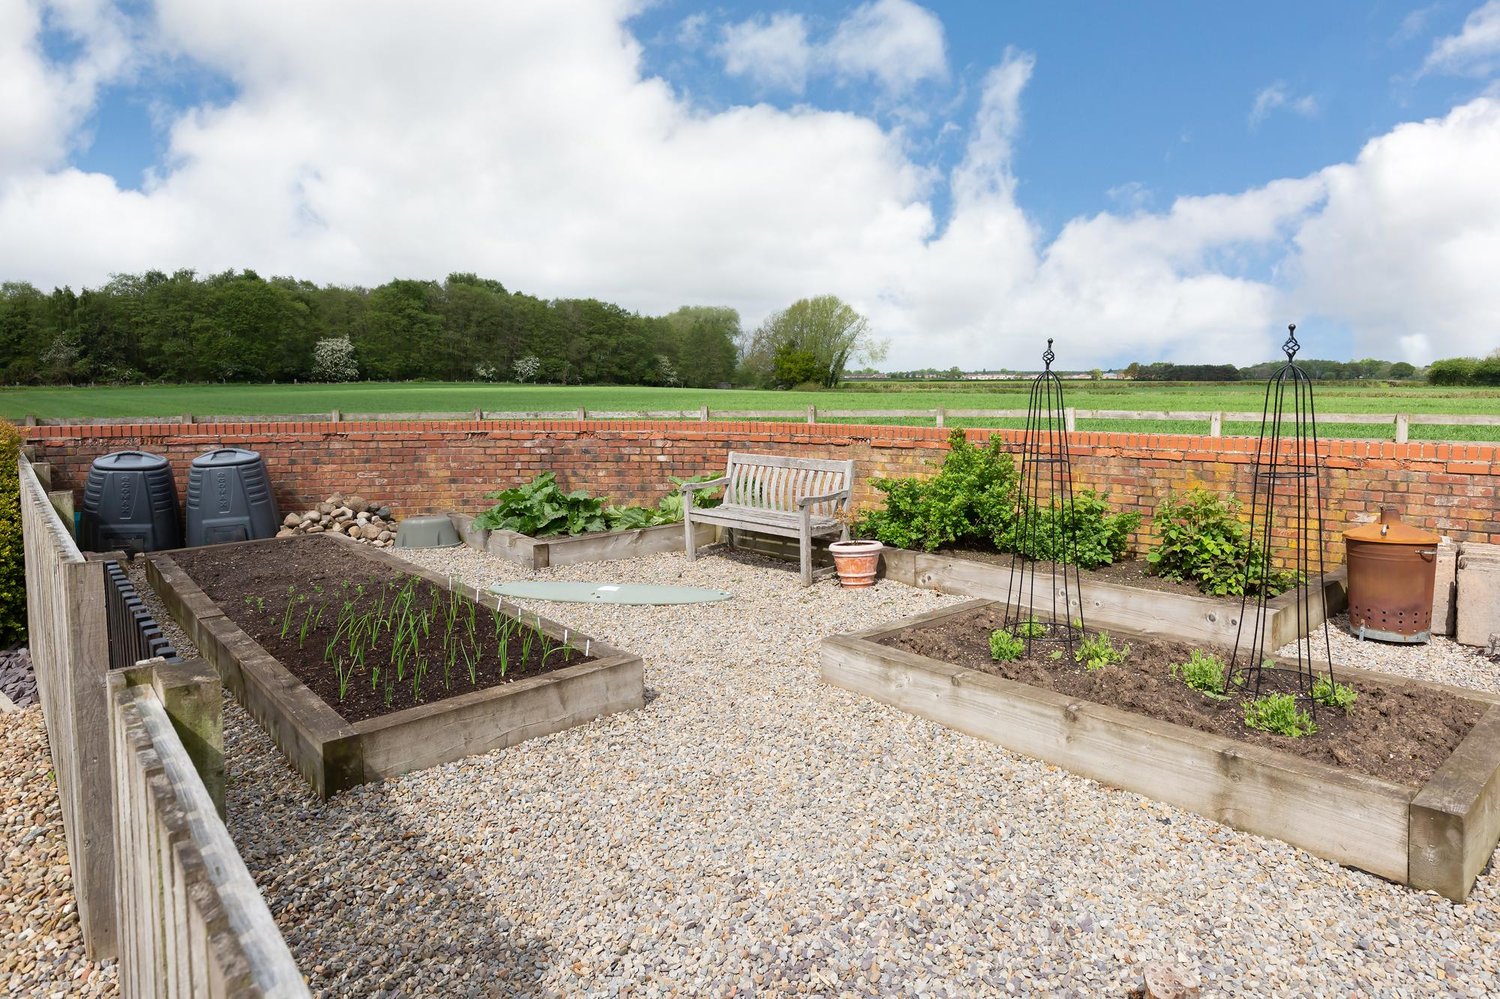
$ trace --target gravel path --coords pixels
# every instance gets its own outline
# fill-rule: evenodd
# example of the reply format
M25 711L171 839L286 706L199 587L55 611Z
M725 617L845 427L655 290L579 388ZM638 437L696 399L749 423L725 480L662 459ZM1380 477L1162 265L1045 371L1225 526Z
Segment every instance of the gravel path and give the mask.
M53 783L44 720L39 706L0 716L0 848L3 852L3 875L0 879L0 993L9 996L113 996L118 994L114 961L92 964L86 959L74 901L59 800Z
M1435 635L1428 643L1412 645L1359 640L1348 632L1348 614L1340 614L1330 619L1326 646L1321 629L1303 641L1304 653L1317 661L1326 660L1334 664L1336 680L1338 666L1348 666L1500 693L1500 659L1493 658L1474 648L1460 645L1448 638ZM1297 643L1290 643L1277 651L1281 656L1296 655Z
M479 584L531 577L689 584L731 589L729 603L657 608L537 603L529 607L645 657L648 707L499 752L315 802L247 714L226 700L230 828L317 995L353 995L1106 995L1138 989L1145 961L1167 961L1197 974L1207 995L1492 996L1500 985L1500 874L1487 870L1467 903L1458 906L1052 768L818 683L815 643L822 636L940 607L957 599L886 582L866 593L797 585L794 572L746 558L667 556L533 573L468 549L409 553L423 564ZM1500 669L1425 649L1382 646L1380 667L1500 689ZM6 774L45 764L37 712L29 711L33 733L5 763Z

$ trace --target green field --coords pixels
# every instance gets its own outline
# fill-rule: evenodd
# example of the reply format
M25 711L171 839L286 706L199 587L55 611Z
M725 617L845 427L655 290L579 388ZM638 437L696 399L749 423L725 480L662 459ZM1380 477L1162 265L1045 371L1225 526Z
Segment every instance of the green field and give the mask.
M0 417L17 421L29 415L41 419L274 415L325 413L336 408L346 414L576 411L580 406L596 412L693 411L706 404L714 415L735 410L804 410L958 409L1025 409L1027 382L896 383L855 383L838 391L798 392L656 388L639 386L544 386L480 383L383 383L264 385L235 384L0 388ZM1064 382L1068 406L1084 410L1260 412L1265 398L1263 383L1196 384L1108 382ZM1440 388L1417 384L1355 384L1331 382L1316 386L1316 406L1321 414L1389 413L1500 416L1500 393L1492 389ZM1197 420L1105 420L1080 418L1079 430L1134 430L1144 432L1205 432L1207 423ZM1500 440L1500 426L1412 425L1411 439ZM1389 423L1332 423L1320 419L1320 434L1330 437L1391 438ZM924 424L930 420L915 418L826 418L831 422ZM1015 426L1017 420L949 418L948 425ZM1256 433L1256 425L1225 423L1225 434Z

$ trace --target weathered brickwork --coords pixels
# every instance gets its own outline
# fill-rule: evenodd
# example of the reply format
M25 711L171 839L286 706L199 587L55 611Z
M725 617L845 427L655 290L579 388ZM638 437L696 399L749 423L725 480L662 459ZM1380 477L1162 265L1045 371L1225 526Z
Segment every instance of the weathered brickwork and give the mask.
M930 428L719 422L603 421L448 421L78 425L23 428L54 465L54 488L81 489L93 459L112 450L139 449L168 456L182 492L191 459L212 447L253 448L264 456L282 510L307 509L334 491L354 492L389 503L398 517L447 510L474 512L487 506L483 495L552 469L563 489L582 488L621 503L653 504L672 487L668 478L721 470L730 449L856 460L859 506L877 502L872 478L919 473L934 466L947 449L947 431ZM1334 440L1321 442L1323 500L1330 556L1341 561L1338 532L1372 517L1383 503L1396 505L1405 520L1460 540L1500 543L1500 448L1487 444L1436 444ZM1256 442L1253 438L1082 432L1072 437L1075 486L1105 491L1116 506L1143 513L1140 545L1149 541L1151 510L1170 491L1200 485L1223 493L1248 494ZM994 433L1018 450L1021 432L972 430L969 439L982 443ZM1278 533L1293 538L1295 525L1277 524Z

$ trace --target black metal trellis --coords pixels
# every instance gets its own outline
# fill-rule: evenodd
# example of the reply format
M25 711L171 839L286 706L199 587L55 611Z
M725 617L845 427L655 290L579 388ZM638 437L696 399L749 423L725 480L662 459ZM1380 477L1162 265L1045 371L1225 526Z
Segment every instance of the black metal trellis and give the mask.
M1018 475L1017 517L1004 623L1007 630L1025 641L1025 655L1030 658L1033 640L1047 638L1065 641L1071 662L1076 640L1082 639L1084 627L1080 579L1075 550L1072 477L1062 384L1050 367L1055 358L1050 337L1043 355L1044 369L1032 382ZM1038 561L1022 553L1038 551L1041 532L1054 529L1063 533L1065 559L1046 563L1043 582L1048 588L1039 602L1037 590Z
M1259 696L1266 672L1295 673L1298 692L1308 700L1313 713L1317 709L1310 696L1317 677L1312 657L1314 599L1321 614L1325 664L1332 661L1323 577L1323 512L1315 409L1311 379L1293 360L1300 346L1292 323L1282 348L1288 361L1268 378L1261 428L1253 469L1249 530L1250 543L1242 576L1245 585L1234 650L1229 669L1230 682ZM1274 665L1275 649L1265 649L1270 620L1267 608L1271 578L1277 563L1297 571L1302 587L1294 608L1298 630L1296 667ZM1279 512L1292 527L1291 535L1282 546L1272 528ZM1333 681L1330 664L1327 679Z

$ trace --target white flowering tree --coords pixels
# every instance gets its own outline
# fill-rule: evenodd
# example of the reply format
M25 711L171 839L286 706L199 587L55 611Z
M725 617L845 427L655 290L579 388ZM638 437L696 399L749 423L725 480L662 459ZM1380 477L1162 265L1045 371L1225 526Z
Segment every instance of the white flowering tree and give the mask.
M350 339L346 337L320 339L315 345L312 375L315 381L342 382L357 380L359 374L353 345Z
M515 360L513 364L513 372L517 381L523 383L535 380L540 372L541 363L539 358L533 354L529 354Z

